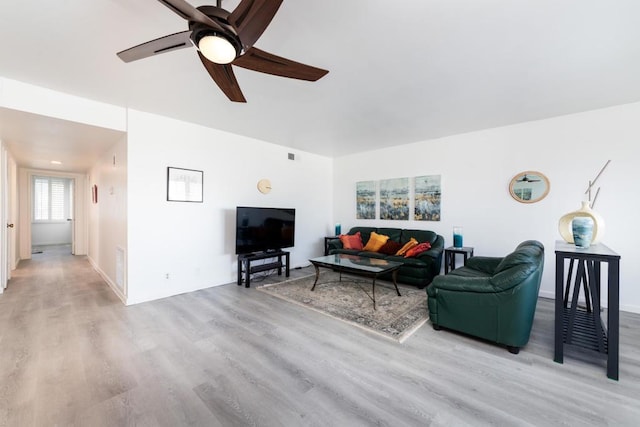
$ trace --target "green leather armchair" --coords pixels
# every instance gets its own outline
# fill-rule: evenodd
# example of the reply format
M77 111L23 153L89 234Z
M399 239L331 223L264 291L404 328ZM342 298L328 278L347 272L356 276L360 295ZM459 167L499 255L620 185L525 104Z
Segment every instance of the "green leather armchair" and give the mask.
M503 258L478 256L469 258L465 266L454 270L446 276L436 276L431 284L427 287L429 315L434 329L438 330L442 327L461 332L505 345L511 353L517 354L529 339L534 317L544 264L544 246L538 241L531 240L520 243L515 251Z

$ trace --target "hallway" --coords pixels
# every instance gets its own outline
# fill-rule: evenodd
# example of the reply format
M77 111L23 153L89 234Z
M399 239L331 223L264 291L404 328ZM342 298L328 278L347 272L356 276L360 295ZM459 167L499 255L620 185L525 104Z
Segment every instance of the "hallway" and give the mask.
M70 256L70 245L42 247L43 253L33 255L33 259L22 261L13 273L7 289L0 299L0 425L52 425L56 422L66 424L78 409L105 398L107 394L89 387L93 368L108 367L109 349L104 347L104 328L114 313L125 308L122 304L91 266L85 257ZM114 380L105 375L99 382Z

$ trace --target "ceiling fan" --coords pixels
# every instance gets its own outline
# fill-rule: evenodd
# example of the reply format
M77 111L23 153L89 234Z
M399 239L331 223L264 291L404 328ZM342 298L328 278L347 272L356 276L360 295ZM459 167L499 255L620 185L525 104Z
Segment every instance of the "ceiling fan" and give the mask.
M125 63L192 46L196 47L201 61L214 81L232 102L246 102L233 72L232 65L259 72L285 77L310 81L316 81L328 73L328 71L283 58L255 48L254 44L262 34L270 23L281 5L282 0L242 0L232 13L221 8L221 0L217 0L216 6L204 6L194 7L183 0L157 0L188 22L188 30L156 39L117 53Z
M516 181L519 182L540 182L540 179L534 179L528 178L526 174L520 179Z

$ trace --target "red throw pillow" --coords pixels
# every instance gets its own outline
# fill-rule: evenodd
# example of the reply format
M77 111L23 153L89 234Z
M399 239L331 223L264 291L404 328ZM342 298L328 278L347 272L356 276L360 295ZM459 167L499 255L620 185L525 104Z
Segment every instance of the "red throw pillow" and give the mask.
M431 244L428 242L423 242L425 243L421 243L416 246L412 248L405 254L405 258L414 257L424 252L429 250L431 248Z
M395 255L399 249L400 249L404 246L400 243L395 241L389 240L378 250L379 253L387 255Z
M341 234L339 237L343 245L343 249L363 250L363 245L360 232L355 233L357 234L351 235L347 235Z

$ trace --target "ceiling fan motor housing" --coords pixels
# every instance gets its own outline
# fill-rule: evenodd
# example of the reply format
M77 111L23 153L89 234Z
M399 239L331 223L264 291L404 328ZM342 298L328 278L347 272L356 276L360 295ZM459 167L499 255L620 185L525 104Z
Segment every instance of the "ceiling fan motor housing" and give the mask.
M196 8L218 23L226 31L222 32L200 23L192 21L189 21L189 28L192 32L190 37L192 42L196 48L199 48L199 43L202 38L206 36L216 36L224 38L231 43L236 52L236 58L242 53L242 44L234 28L229 23L227 19L230 13L224 9L213 6L201 6Z

